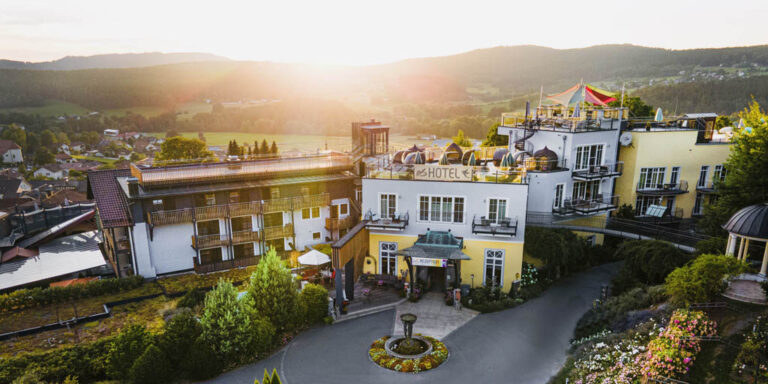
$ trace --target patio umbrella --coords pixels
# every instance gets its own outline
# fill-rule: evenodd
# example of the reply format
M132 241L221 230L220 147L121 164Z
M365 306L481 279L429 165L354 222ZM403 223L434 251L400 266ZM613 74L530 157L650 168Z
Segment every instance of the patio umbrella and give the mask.
M415 164L425 164L425 154L421 152L417 152L419 153L416 153L416 157L414 163Z
M729 127L724 127L718 130L719 133L722 134L732 134L733 132L733 127L727 126Z
M656 114L654 118L654 121L658 122L662 122L663 120L663 113L661 107L657 108Z
M317 250L313 249L308 252L298 257L298 262L303 265L310 265L317 266L329 263L331 261L329 256Z
M576 104L575 108L574 106L574 111L572 117L580 117L580 104Z
M476 166L476 160L474 152L471 152L470 156L467 163L470 166Z
M617 99L611 93L588 84L577 84L565 91L554 95L547 96L548 99L560 105L569 106L583 102L586 102L595 105L607 106L608 103Z
M439 161L439 165L449 165L448 157L446 152L444 152L441 157Z
M744 129L746 126L743 118L740 118L739 123L738 121L737 129Z

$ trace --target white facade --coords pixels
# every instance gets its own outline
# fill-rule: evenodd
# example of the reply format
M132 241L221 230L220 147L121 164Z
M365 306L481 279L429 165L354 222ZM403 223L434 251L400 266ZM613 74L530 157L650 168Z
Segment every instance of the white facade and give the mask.
M63 179L66 175L66 171L62 169L54 170L49 169L45 167L42 167L34 171L33 175L37 177L46 177L58 180Z
M9 149L4 153L3 154L2 159L3 163L19 163L23 162L22 152L21 149Z

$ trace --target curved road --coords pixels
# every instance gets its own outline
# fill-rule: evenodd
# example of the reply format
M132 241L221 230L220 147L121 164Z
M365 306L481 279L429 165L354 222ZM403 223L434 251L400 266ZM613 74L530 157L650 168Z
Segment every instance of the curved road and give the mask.
M268 358L223 374L208 383L235 383L252 384L255 378L261 379L265 368L271 372L276 367L284 384L318 383L477 383L479 378L483 383L546 383L562 366L576 322L598 296L602 285L608 283L619 267L616 263L593 268L586 272L563 279L537 298L513 309L478 316L443 339L451 353L449 360L437 369L416 375L393 372L377 366L368 360L367 351L370 343L377 338L391 333L393 325L393 311L388 311L330 326L317 327L299 335L285 348ZM414 329L418 333L418 321Z

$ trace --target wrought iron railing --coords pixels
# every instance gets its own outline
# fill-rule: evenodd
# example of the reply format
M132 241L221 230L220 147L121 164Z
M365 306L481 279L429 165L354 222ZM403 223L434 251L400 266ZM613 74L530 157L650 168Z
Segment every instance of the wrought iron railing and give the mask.
M573 178L581 180L591 180L622 175L624 162L617 162L617 163L597 165L588 166L586 169L580 169L572 171Z
M479 217L475 216L472 222L472 233L477 234L504 235L515 237L516 235L518 222L516 218L503 218L499 220L494 220L488 219L484 216Z
M566 199L558 206L556 201L553 207L553 213L558 215L581 214L590 214L613 210L617 208L619 203L619 196L615 195L598 195L593 197L570 199Z
M643 194L663 195L680 194L688 192L688 182L683 180L676 183L658 183L638 182L636 192Z

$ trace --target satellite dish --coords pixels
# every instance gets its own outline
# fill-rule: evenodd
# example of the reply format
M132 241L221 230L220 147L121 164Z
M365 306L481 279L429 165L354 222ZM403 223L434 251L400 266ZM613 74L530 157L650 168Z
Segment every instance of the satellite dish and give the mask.
M625 132L623 133L622 133L619 139L621 145L624 146L629 146L632 142L632 134L629 132Z

